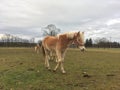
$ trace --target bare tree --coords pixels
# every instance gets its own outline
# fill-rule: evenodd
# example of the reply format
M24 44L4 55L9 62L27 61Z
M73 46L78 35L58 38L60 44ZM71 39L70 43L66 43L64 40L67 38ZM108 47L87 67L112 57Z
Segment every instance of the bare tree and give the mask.
M5 34L6 38L6 42L10 42L10 34Z
M104 47L105 48L109 46L109 40L105 38L97 38L95 41L95 42L98 46L99 47Z
M42 31L43 29L43 35L46 36L46 35L55 36L60 32L60 29L59 28L55 28L57 27L53 24L49 24L48 26L43 28Z
M34 43L35 42L35 38L31 38L29 41L30 43Z

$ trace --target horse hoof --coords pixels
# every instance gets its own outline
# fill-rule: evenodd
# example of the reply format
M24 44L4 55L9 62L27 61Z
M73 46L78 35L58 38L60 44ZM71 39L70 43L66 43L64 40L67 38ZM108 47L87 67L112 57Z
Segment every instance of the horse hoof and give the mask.
M50 67L49 69L48 67L48 71L51 71Z
M53 70L53 72L56 72L56 70Z
M48 69L50 71L52 69L48 67L45 68Z
M63 70L62 74L66 74L65 70L64 72Z

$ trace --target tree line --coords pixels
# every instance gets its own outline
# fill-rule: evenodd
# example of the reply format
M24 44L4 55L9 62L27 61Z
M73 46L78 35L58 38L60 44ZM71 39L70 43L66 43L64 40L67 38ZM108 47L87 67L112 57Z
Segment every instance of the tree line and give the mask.
M12 34L6 34L2 36L0 40L0 47L30 47L35 46L34 39L35 38L33 38L29 40L20 38L21 37L10 35Z
M17 36L14 36L9 34L5 34L0 40L0 46L3 47L32 47L36 45L35 41L34 43L34 38L29 39L31 40L21 38ZM120 43L118 42L112 42L109 40L105 38L97 38L97 39L93 41L92 38L88 38L90 39L86 39L85 44L86 47L90 47L103 48L120 48ZM51 36L55 36L60 33L61 30L58 28L53 24L51 24L47 25L48 26L42 28L41 30L43 31L42 34L43 32L43 36L47 36L47 35ZM78 46L75 45L71 45L70 47L74 48ZM39 43L42 41L40 40L37 42Z
M115 42L113 42L105 38L96 38L98 39L94 40L94 44L93 41L90 37L89 39L86 39L85 44L86 47L90 47L103 48L120 48L120 43L118 42L113 41Z
M29 39L31 40L21 38L17 36L14 36L10 34L5 34L0 40L0 47L32 47L36 45L36 44L34 40L34 38ZM59 32L60 34L60 29L58 28L53 24L51 24L47 25L45 28L44 26L41 30L43 31L42 35L43 34L42 36L48 36L46 35L52 36L56 36ZM39 40L38 42L40 45L41 41L41 40Z

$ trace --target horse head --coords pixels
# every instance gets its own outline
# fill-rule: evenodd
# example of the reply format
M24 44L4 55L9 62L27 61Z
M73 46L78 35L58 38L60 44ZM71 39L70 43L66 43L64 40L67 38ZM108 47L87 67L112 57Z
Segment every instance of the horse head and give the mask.
M81 51L85 51L85 47L84 36L84 32L82 32L78 31L80 32L75 33L75 38L73 42L75 44L79 47Z

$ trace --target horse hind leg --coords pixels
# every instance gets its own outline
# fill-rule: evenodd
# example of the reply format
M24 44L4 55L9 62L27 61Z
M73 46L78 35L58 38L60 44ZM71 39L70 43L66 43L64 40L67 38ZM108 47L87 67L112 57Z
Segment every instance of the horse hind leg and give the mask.
M49 70L51 70L49 62L49 55L47 51L45 51L45 67Z
M48 58L46 61L47 65L47 69L50 70L51 70Z
M54 55L55 62L58 62L58 59L56 53Z

